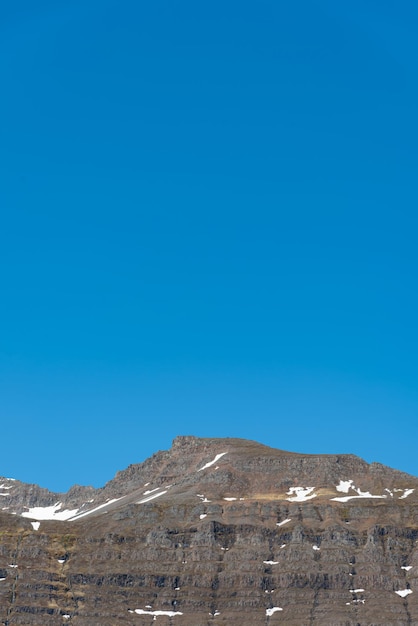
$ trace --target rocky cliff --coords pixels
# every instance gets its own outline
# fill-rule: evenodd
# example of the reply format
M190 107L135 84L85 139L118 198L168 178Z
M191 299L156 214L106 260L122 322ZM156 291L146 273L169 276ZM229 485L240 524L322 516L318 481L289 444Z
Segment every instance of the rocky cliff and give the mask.
M164 626L272 626L283 624L290 626L418 626L418 479L376 463L370 465L353 455L304 455L285 452L244 440L178 437L169 451L159 452L143 463L128 467L101 489L74 487L66 494L58 494L8 479L0 479L0 625L35 625L114 626L121 624L144 626L156 622Z

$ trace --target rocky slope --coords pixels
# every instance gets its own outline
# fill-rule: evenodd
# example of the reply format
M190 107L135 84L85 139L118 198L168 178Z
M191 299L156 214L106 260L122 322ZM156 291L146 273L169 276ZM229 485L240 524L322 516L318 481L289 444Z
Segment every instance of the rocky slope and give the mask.
M7 479L0 479L0 624L98 626L135 625L144 626L156 622L164 626L271 626L282 624L289 626L418 626L418 479L378 464L368 464L353 455L304 455L285 452L244 440L177 437L170 451L158 452L142 464L129 466L100 490L76 486L63 495Z

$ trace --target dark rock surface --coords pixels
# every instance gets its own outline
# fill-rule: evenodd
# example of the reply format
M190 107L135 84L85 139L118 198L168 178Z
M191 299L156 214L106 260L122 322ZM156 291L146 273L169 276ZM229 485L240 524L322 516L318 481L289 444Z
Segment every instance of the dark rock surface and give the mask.
M129 466L101 489L75 486L66 494L55 494L35 486L0 478L0 625L36 625L115 626L119 624L149 626L155 622L165 626L276 626L418 626L418 479L376 463L370 465L353 455L302 455L272 449L257 443L236 439L200 439L193 437L177 437L170 451L158 452L142 464ZM66 522L55 518L64 510L74 511Z

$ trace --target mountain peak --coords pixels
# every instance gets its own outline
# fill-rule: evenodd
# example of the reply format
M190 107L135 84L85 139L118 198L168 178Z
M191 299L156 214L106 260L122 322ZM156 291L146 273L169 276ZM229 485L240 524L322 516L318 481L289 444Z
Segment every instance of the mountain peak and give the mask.
M369 624L384 626L418 623L418 608L413 595L418 569L418 479L375 462L370 465L355 455L322 455L287 452L242 439L200 438L188 435L176 437L170 450L157 452L142 463L131 465L101 488L73 486L67 494L55 494L34 485L0 479L2 550L0 554L0 619L6 624L38 625L72 623L82 626L112 626L116 623L147 625L150 619L181 626L230 625L234 626L319 624L326 626Z

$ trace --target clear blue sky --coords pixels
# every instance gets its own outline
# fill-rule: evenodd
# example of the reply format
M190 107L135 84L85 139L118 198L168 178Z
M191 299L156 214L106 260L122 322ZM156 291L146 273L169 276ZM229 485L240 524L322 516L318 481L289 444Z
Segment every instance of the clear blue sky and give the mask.
M0 446L0 474L64 491L74 482L101 486L119 470L169 446L177 434L245 437L288 450L317 453L350 452L418 475L418 298L417 293L418 51L416 2L357 1L177 1L15 0L0 7Z

